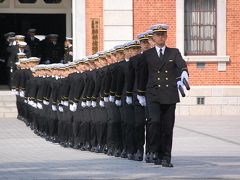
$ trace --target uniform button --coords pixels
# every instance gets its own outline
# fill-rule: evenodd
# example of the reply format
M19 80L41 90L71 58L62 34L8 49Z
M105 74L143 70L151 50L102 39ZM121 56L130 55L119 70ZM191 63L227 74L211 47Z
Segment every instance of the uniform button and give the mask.
M165 79L168 80L168 78Z
M158 85L158 87L161 87L161 85Z
M158 71L158 75L160 72L161 71Z
M165 86L168 87L168 85Z
M167 69L165 72L166 73L168 73Z
M160 80L160 78L157 79Z

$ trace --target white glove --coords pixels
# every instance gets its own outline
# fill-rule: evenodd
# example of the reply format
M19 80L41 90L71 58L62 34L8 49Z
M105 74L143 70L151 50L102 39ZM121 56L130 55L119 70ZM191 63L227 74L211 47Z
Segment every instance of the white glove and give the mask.
M99 105L101 106L99 107L104 107L105 105L104 106L104 101L100 100Z
M12 95L16 95L16 90L14 89L12 89L11 92Z
M35 108L37 108L37 103L33 102L32 106Z
M183 83L183 79L186 79L187 83L189 78L188 76L188 73L185 71L183 71L181 75L181 80Z
M116 100L115 102L116 106L121 106L121 100Z
M28 104L31 105L32 101L30 100L29 99Z
M43 104L45 105L49 105L49 102L45 100L43 100Z
M104 97L104 102L109 102L109 97Z
M131 96L127 96L126 98L126 102L128 105L132 104L132 97Z
M72 108L74 113L77 109L77 103L73 103Z
M110 95L109 97L109 101L112 102L116 101L115 100L115 97Z
M59 106L58 108L60 112L63 112L64 111L62 106Z
M38 110L39 109L43 109L42 104L38 102L37 105Z
M52 105L52 109L53 111L57 111L56 105Z
M146 100L145 96L143 96L137 95L137 98L141 106L146 106Z
M20 91L19 95L20 93L20 97L24 97L25 96L25 92L24 91Z
M25 98L24 103L26 103L27 105L28 102Z
M15 95L18 96L19 96L19 92L17 91L15 91Z
M68 101L63 101L63 105L66 106L70 105L69 104Z
M72 111L73 113L73 104L70 104L69 108L71 112Z
M84 109L86 107L86 103L82 101L81 104L81 105Z
M63 102L61 99L60 104L64 105L63 104L64 100Z
M96 106L96 101L92 101L92 102L91 104L94 109Z
M86 101L86 106L90 107L91 105L91 101Z

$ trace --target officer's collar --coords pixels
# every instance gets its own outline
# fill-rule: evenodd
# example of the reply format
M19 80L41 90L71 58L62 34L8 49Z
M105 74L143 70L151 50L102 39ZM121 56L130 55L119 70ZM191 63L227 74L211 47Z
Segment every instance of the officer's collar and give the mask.
M128 62L130 60L127 58L125 58L125 61Z

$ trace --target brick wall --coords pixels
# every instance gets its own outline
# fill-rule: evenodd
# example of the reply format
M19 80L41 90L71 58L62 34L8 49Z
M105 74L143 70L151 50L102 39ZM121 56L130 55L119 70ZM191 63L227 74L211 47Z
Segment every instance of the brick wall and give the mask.
M86 29L87 35L86 39L87 55L91 55L92 53L92 36L91 23L91 19L94 18L99 18L100 20L100 24L99 41L99 50L102 50L103 48L103 0L86 0Z
M170 27L168 34L168 43L167 41L168 46L173 47L176 45L176 33L175 35L176 29L176 4L175 0L133 0L133 31L135 39L137 35L138 34L147 30L148 30L151 25L159 23L167 23Z
M227 2L227 53L230 57L230 61L227 65L227 69L226 72L219 72L217 69L218 63L206 63L205 68L203 69L197 69L196 63L189 63L188 66L190 73L190 81L191 85L240 85L240 26L239 28L240 20L240 5L239 0L232 0ZM176 4L176 0L133 0L133 19L134 36L135 39L138 33L146 31L152 24L161 23L166 23L170 25L170 28L168 34L168 38L167 45L171 47L176 47L176 10L175 12Z

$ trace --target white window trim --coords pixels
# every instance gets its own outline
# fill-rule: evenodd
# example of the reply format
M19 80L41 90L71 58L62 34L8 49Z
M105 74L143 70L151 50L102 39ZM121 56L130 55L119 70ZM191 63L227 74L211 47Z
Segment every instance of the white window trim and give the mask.
M188 62L218 62L221 67L222 67L223 63L229 62L230 61L230 57L226 55L226 0L220 0L222 1L217 1L217 55L215 56L208 56L210 55L204 56L184 56L183 58ZM176 0L176 46L180 51L183 56L184 54L184 0ZM223 68L219 69L219 65L217 70L222 71L222 69Z

